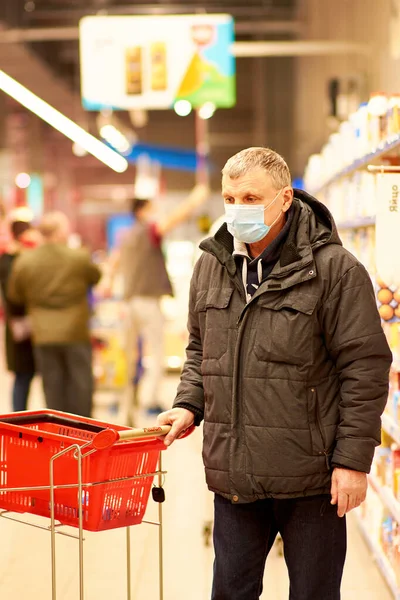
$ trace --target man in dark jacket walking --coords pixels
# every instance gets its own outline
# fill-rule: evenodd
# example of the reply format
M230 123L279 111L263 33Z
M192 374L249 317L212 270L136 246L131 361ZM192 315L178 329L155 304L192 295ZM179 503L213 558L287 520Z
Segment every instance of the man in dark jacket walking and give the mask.
M90 311L88 300L88 293L91 287L97 284L101 276L100 270L92 261L88 252L82 249L72 249L67 244L71 226L66 216L55 211L44 216L40 225L40 231L43 237L43 244L36 249L19 257L14 263L8 286L8 299L16 304L25 306L30 318L36 361L42 376L44 392L48 408L90 417L92 409L93 391L92 356L89 327Z
M248 148L229 160L224 169L222 184L227 222L214 237L202 243L203 254L196 265L191 285L187 357L173 409L159 416L159 423L173 425L165 441L168 446L189 426L204 419L204 460L208 486L215 494L215 561L212 600L255 600L261 596L265 560L278 532L282 535L286 562L290 574L290 600L338 600L346 551L345 514L365 501L368 474L376 447L380 442L380 417L386 403L391 355L381 324L369 275L361 264L342 246L332 217L326 207L306 193L292 189L289 169L281 156L266 148Z

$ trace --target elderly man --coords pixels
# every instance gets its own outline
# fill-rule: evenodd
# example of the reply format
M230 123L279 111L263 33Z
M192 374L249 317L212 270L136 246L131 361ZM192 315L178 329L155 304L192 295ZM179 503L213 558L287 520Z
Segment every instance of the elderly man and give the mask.
M290 582L290 600L338 600L346 551L346 514L363 502L375 446L380 443L380 417L386 402L391 354L381 326L370 278L362 265L342 245L333 219L327 208L305 192L292 189L289 168L281 156L266 148L248 148L230 159L223 170L222 188L227 222L214 237L202 243L203 253L196 266L191 285L187 357L173 409L159 416L159 423L173 425L165 441L168 446L189 426L204 419L204 460L208 486L215 494L215 558L212 600L256 600L261 596L265 560L278 532L282 535Z
M100 270L92 262L87 251L68 248L67 242L70 232L70 225L66 215L57 213L50 213L43 218L40 228L44 243L36 249L19 257L14 263L8 287L8 296L12 302L26 306L30 319L37 363L42 376L46 403L49 408L89 417L91 415L93 390L92 355L89 332L89 317L88 290L100 280Z

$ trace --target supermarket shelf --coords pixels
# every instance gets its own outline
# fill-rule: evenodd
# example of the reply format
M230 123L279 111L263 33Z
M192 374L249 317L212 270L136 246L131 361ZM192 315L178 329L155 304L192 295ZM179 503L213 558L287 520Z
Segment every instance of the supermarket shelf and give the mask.
M357 513L355 513L358 525L367 545L368 546L381 573L393 595L394 600L400 600L400 590L397 586L395 574L388 560L384 554L378 543L373 540L361 518Z
M369 476L369 482L371 487L379 496L384 506L390 511L391 515L395 518L398 523L400 523L400 502L398 502L394 496L392 491L389 487L381 485L373 476Z
M376 222L376 216L372 217L368 217L356 218L357 219L341 222L337 223L337 230L348 230L364 228L375 226Z
M317 188L311 189L311 193L316 196L327 188L341 179L349 176L355 172L366 168L370 163L375 161L384 156L388 153L396 149L400 148L400 135L397 135L378 146L376 150L355 161L351 164L326 181L326 182Z
M391 437L392 437L395 442L400 445L400 427L389 414L385 413L382 416L382 427L385 432Z

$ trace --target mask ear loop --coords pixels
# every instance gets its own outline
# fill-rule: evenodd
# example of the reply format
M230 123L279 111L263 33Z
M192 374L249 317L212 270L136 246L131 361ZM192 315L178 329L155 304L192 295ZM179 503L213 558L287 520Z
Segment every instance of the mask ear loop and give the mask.
M264 208L264 212L274 203L282 192L284 188L282 188L275 197L270 203L270 204L265 207Z

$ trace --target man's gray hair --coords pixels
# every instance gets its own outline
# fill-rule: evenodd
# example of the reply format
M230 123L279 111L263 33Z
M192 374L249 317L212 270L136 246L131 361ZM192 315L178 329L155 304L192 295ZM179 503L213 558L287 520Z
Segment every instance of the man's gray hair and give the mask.
M42 235L45 239L51 239L54 235L58 233L60 229L68 227L69 221L66 215L59 211L54 211L44 215L39 225L39 230Z
M289 168L284 159L277 153L269 148L259 147L251 147L240 152L229 159L222 171L222 174L234 179L241 177L250 171L259 168L263 169L269 174L276 189L280 189L291 185L291 176Z

